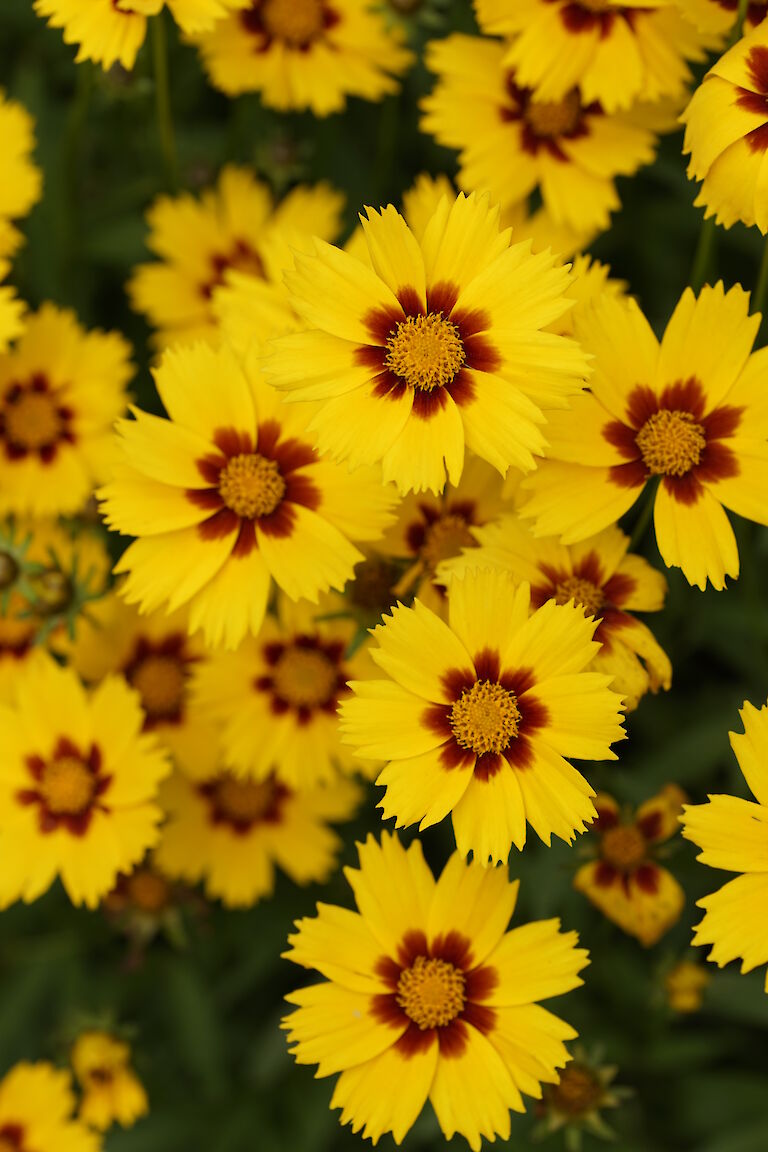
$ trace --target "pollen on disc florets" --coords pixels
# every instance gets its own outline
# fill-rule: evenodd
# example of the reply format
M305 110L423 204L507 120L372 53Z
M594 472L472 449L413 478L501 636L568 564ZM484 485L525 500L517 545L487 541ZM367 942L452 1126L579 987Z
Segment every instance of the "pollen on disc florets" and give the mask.
M661 475L682 476L699 463L706 444L706 435L703 427L695 421L691 413L683 410L662 409L649 417L636 435L636 445L650 474Z
M29 390L25 390L6 406L4 414L5 435L8 441L27 450L36 450L54 442L59 438L63 425L56 402L52 396L46 393Z
M460 746L479 755L502 752L517 734L521 716L515 694L497 683L481 679L464 691L451 708L450 724L454 737Z
M463 973L445 960L418 956L412 965L401 973L397 985L396 1000L405 1013L421 1031L450 1024L465 1007L465 982Z
M56 815L79 815L91 805L95 789L95 782L93 774L87 765L75 756L64 756L45 765L39 786L39 790L48 811Z
M239 780L228 774L224 774L217 783L214 795L216 809L225 818L235 823L253 823L265 816L273 806L275 795L274 785L269 781Z
M602 858L619 870L629 870L637 866L645 859L647 852L647 844L645 838L638 827L632 823L609 828L603 835L601 845Z
M265 0L262 6L261 15L265 27L271 36L294 47L298 47L308 44L322 32L324 23L324 9L323 0Z
M317 649L291 646L284 651L278 660L272 673L272 683L275 691L280 697L296 707L310 707L322 705L328 702L334 694L338 679L338 667L324 652Z
M144 710L151 718L175 713L180 706L183 698L185 685L184 671L179 661L166 655L155 654L146 656L133 671L130 678L133 687L139 692Z
M557 604L566 604L572 600L584 609L586 615L594 617L598 616L604 604L604 596L601 588L588 580L573 575L561 581L555 587L555 600Z
M242 518L255 519L270 515L279 505L286 491L286 485L277 463L256 453L238 455L231 458L221 473L218 486L220 495L226 506Z
M459 329L439 312L424 315L410 316L396 325L387 342L386 366L412 388L428 392L451 383L465 362L466 356Z
M578 92L574 89L559 101L529 101L524 114L526 122L538 137L555 137L569 134L577 128L582 112L581 102Z

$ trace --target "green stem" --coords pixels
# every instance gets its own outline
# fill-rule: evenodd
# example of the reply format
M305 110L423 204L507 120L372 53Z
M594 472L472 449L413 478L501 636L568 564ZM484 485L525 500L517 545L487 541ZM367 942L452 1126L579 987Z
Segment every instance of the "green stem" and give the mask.
M760 312L765 318L766 308L768 301L768 240L764 245L758 273L757 282L752 297L752 312Z
M647 486L644 495L644 504L639 513L630 538L629 551L635 551L645 535L646 531L651 520L655 503L657 484L652 481Z
M741 38L748 9L749 0L739 0L736 22L735 23L728 41L726 50L731 47Z
M166 179L170 190L175 190L178 182L178 166L171 107L167 36L164 11L160 13L152 19L152 41L155 89L156 111L159 139L165 170Z
M704 221L699 235L691 273L689 283L695 294L698 294L708 279L713 260L715 245L715 221L713 216Z

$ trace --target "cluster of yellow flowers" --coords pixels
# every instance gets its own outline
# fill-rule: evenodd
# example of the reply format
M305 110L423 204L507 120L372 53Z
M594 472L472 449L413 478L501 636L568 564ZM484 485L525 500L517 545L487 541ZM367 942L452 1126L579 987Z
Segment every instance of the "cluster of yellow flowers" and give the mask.
M744 972L768 962L768 709L745 704L732 746L755 801L720 795L694 807L673 783L629 814L570 763L615 760L624 714L672 682L671 662L640 615L663 610L667 579L633 548L617 522L640 501L636 537L652 515L661 561L701 589L739 576L739 554L727 512L768 525L768 349L753 350L761 319L742 286L686 289L659 340L626 285L581 252L620 207L615 182L652 160L659 134L686 122L685 148L706 214L768 231L768 21L715 0L474 0L480 35L453 34L428 44L425 63L438 79L421 104L421 129L458 153L458 193L445 175L421 177L397 207L367 208L341 248L343 196L329 185L297 186L280 200L248 169L229 165L202 195L163 196L148 211L148 246L157 258L135 269L126 292L155 330L153 378L164 415L127 407L132 351L120 333L84 330L72 313L48 303L29 315L8 284L0 288L0 906L38 899L59 877L73 903L157 920L179 886L202 884L206 897L240 908L271 894L278 868L299 885L329 878L343 843L332 826L352 819L375 779L383 819L422 830L450 817L457 848L436 880L417 839L386 832L359 845L359 868L345 870L358 911L324 904L296 925L286 957L325 978L294 993L285 1026L296 1061L338 1078L330 1106L365 1137L403 1139L429 1098L445 1137L510 1138L510 1113L558 1082L576 1032L538 1002L579 986L588 955L554 918L509 929L518 890L506 867L531 830L545 844L593 830L573 885L621 929L650 946L680 917L686 895L658 850L681 826L708 865L741 874L705 900L695 939L719 966L740 957ZM382 99L414 60L401 24L370 0L167 0L184 39L197 48L211 83L230 96L255 90L267 106L328 115L351 96ZM78 1121L68 1075L47 1065L18 1065L0 1085L0 1151L89 1152L112 1119L128 1125L148 1106L121 1040L93 1031L79 1037L71 1061L83 1091ZM77 59L130 68L163 0L35 0L34 9L78 48ZM0 97L0 280L21 240L15 225L41 194L30 116L16 103ZM703 974L681 968L667 977L683 1012L695 1005ZM730 44L690 97L691 64L723 51Z

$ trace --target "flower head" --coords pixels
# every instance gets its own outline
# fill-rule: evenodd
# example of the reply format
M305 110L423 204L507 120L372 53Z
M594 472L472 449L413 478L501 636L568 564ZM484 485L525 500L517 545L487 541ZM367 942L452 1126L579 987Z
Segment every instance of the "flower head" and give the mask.
M72 1066L83 1093L79 1111L79 1120L100 1131L105 1131L116 1122L122 1127L132 1127L136 1120L148 1112L148 1102L146 1092L131 1066L131 1051L128 1044L103 1031L91 1030L80 1034L73 1045L70 1056Z
M0 148L3 158L3 178L0 184L0 223L25 216L40 198L42 187L42 173L32 160L32 153L35 145L34 120L22 105L7 98L0 88Z
M443 489L447 480L458 485L468 447L505 474L511 464L527 470L533 466L533 452L543 450L543 412L581 389L587 362L574 342L542 330L568 309L568 273L550 253L531 255L529 244L510 245L510 230L499 231L499 211L485 198L459 196L456 201L442 200L419 241L393 206L369 212L363 223L372 266L319 241L315 257L297 256L295 271L285 274L293 304L310 329L278 339L265 368L275 384L297 400L322 400L309 425L323 453L354 466L382 460L385 480L394 480L402 492Z
M143 716L136 694L117 678L106 678L89 697L73 672L46 660L30 665L18 679L13 704L0 706L0 723L3 733L3 759L0 768L0 841L4 857L0 896L4 906L20 898L29 903L43 894L59 874L72 902L93 908L114 883L119 871L128 871L157 839L162 813L156 802L158 784L170 768L153 735L142 734Z
M43 1062L35 1063L22 1062L14 1065L0 1082L0 1149L5 1145L10 1152L24 1152L28 1149L38 1152L99 1152L102 1140L81 1122L73 1118L76 1102L72 1086L70 1073Z
M675 1013L688 1014L696 1012L701 1008L705 992L712 979L711 972L706 971L706 966L687 959L682 959L664 974L664 989L668 1005Z
M717 891L696 902L706 913L694 932L693 944L712 946L707 958L721 967L739 957L743 974L768 963L768 929L763 912L768 891L768 718L768 704L758 710L746 701L740 712L744 733L730 733L730 742L745 780L755 801L728 795L710 795L707 804L685 806L681 817L684 837L701 848L698 860L708 866L739 874Z
M749 356L761 318L748 315L749 297L738 285L726 294L721 283L703 289L698 298L686 288L660 343L635 302L605 297L576 319L576 331L585 348L595 355L589 393L574 399L569 413L553 413L548 423L548 458L524 484L533 492L521 513L535 518L534 533L561 536L565 544L583 540L618 520L637 500L649 483L658 484L654 498L654 519L658 548L667 567L680 567L688 581L704 589L708 579L718 590L724 588L726 575L738 576L739 563L735 537L723 507L760 523L768 523L768 427L762 403L765 350Z
M590 785L564 757L616 759L609 745L622 737L620 697L609 689L610 677L585 670L599 648L591 639L597 624L574 605L558 605L551 601L529 616L530 589L527 583L517 588L506 572L470 571L450 582L447 624L416 600L412 609L399 605L374 632L380 647L371 654L390 679L350 684L356 697L341 704L343 738L363 757L389 761L376 782L387 787L380 805L385 819L395 815L399 826L419 822L422 829L451 814L459 851L483 861L506 861L512 844L522 849L526 839L526 820L548 845L553 834L569 842L595 816Z
M297 1008L283 1022L298 1063L318 1065L317 1077L339 1074L330 1107L341 1109L341 1121L375 1143L387 1131L399 1145L429 1099L446 1140L459 1132L477 1152L482 1139L510 1138L510 1111L525 1111L522 1094L540 1097L542 1083L553 1083L570 1056L562 1042L575 1036L573 1029L536 1003L582 984L578 974L587 962L587 952L577 948L576 932L560 933L558 920L539 921L506 931L515 906L518 884L509 882L506 868L488 869L452 855L437 882L426 864L418 840L405 850L395 836L383 835L380 845L371 837L359 847L360 868L344 870L355 896L358 912L319 903L316 918L298 920L286 958L327 978L286 997Z
M308 109L319 117L344 109L348 95L376 101L400 88L396 78L407 70L414 58L405 47L402 30L387 22L384 15L371 0L263 0L246 0L241 11L235 12L195 39L211 83L229 96L258 91L265 105L282 111Z
M599 843L597 859L581 867L574 878L574 887L583 893L610 920L647 947L656 943L679 919L685 902L685 892L671 873L655 861L656 848L674 835L678 828L678 817L685 796L677 786L669 785L658 794L641 805L630 819L624 819L615 800L604 793L599 793L594 802L598 815L593 827Z
M115 570L128 575L120 594L146 612L165 606L170 612L188 603L190 631L201 629L208 644L235 647L249 632L256 636L261 629L273 579L292 599L306 598L316 602L320 591L343 587L362 555L349 539L375 539L388 524L393 497L373 469L353 477L343 468L318 458L306 429L306 418L256 378L246 376L231 351L200 345L168 351L154 375L168 420L135 410L135 420L120 422L122 458L115 466L113 480L102 489L106 518L111 528L139 537L124 553Z

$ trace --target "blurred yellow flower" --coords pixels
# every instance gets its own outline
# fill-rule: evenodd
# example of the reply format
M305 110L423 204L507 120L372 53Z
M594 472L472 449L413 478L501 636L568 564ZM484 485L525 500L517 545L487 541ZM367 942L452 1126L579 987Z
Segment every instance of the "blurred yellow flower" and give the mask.
M692 961L683 959L673 966L664 976L664 988L668 1005L674 1012L685 1014L697 1012L701 1008L705 991L712 979L711 973L706 971L706 967Z
M11 1152L73 1152L99 1152L102 1146L100 1138L73 1116L76 1104L70 1073L43 1062L33 1063L21 1062L12 1067L0 1082L0 1148L4 1146Z
M131 1067L131 1053L129 1045L106 1032L91 1030L79 1034L72 1048L70 1058L75 1075L83 1093L79 1110L79 1119L89 1126L100 1131L107 1131L115 1122L125 1128L133 1126L137 1120L148 1112L148 1100L143 1086Z

